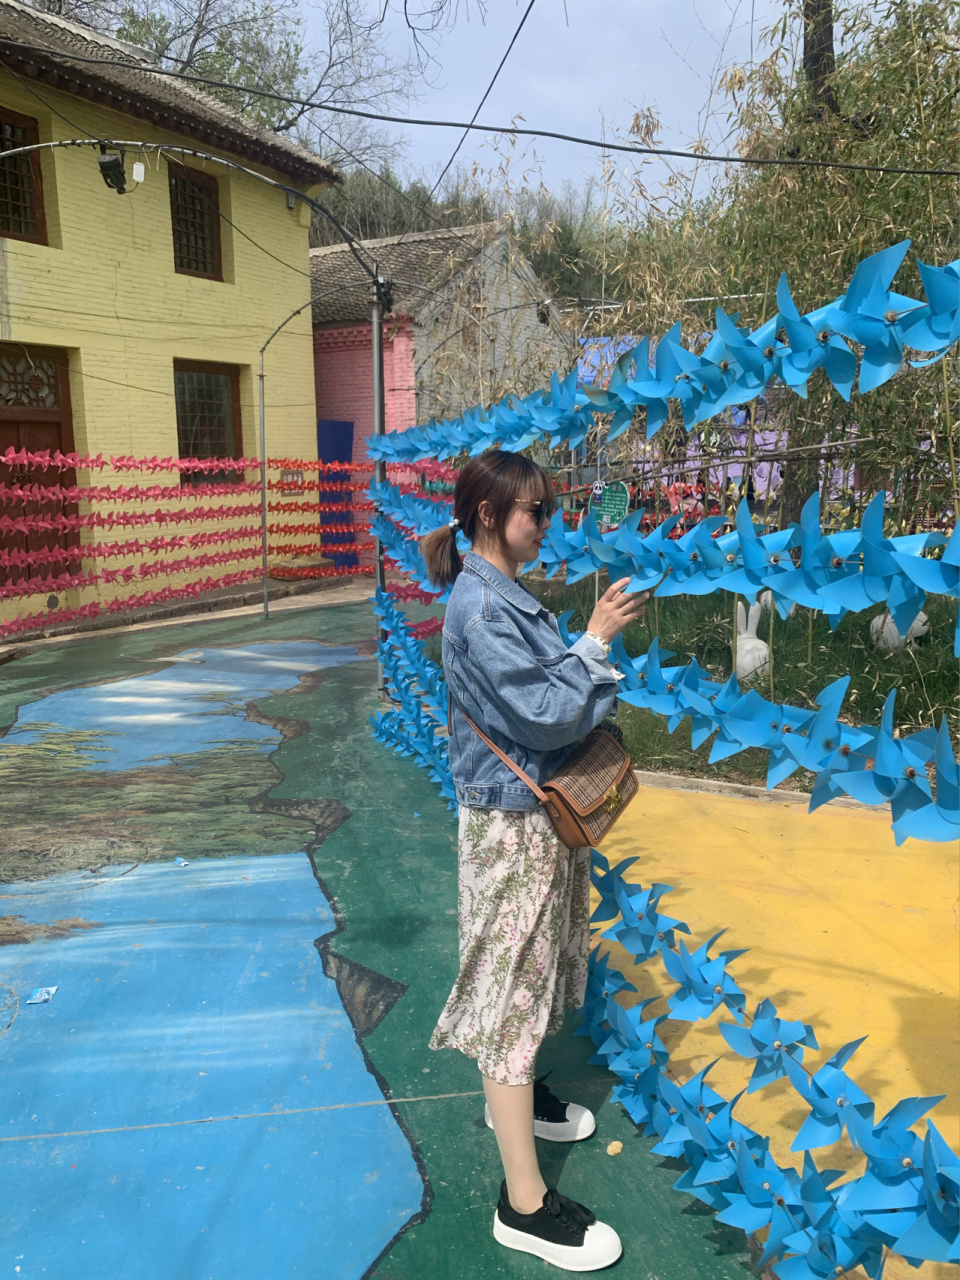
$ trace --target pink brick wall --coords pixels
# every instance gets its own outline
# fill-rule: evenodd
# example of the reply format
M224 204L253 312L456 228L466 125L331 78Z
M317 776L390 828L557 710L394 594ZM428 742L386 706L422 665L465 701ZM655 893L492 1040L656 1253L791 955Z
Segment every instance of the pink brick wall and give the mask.
M366 461L365 440L373 429L372 365L370 328L366 325L351 325L314 330L314 353L317 418L354 421L354 462ZM388 432L413 425L416 419L416 401L414 385L413 328L408 317L385 319L384 329L385 428Z

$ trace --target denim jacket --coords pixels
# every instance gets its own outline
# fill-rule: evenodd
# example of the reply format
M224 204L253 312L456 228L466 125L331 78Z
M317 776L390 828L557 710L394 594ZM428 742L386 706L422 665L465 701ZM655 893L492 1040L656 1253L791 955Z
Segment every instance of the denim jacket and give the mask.
M538 784L549 779L573 753L581 740L611 712L617 695L617 677L596 642L583 635L569 650L562 641L555 618L528 590L474 552L466 552L463 569L452 588L443 625L442 652L445 677L454 701L450 725L449 756L457 799L462 805L517 810L535 810L540 803L532 791L481 741L459 710L458 704L492 740Z

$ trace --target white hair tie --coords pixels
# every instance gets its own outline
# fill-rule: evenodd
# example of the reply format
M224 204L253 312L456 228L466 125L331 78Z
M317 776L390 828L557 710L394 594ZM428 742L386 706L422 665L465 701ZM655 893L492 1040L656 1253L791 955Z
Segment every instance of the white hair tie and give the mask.
M450 529L455 531L460 528L460 521L455 516L449 520L448 525Z

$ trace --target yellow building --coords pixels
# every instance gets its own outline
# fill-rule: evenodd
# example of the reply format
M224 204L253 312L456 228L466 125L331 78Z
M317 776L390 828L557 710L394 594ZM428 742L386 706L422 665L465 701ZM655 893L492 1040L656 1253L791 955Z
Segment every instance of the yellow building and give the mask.
M260 349L278 324L310 298L308 236L310 209L293 192L310 195L339 178L334 168L289 140L264 129L183 81L157 74L149 53L12 0L0 0L0 154L29 144L89 138L128 142L122 154L110 147L49 148L0 160L0 451L49 448L108 455L229 457L258 456L258 366ZM316 417L310 312L308 308L271 343L266 356L267 456L317 458ZM71 540L7 530L0 533L0 548L84 546L107 535L85 529ZM182 489L176 472L142 476L107 471L77 472L75 484L160 484ZM60 592L59 608L122 595L115 584ZM45 606L45 595L0 600L0 619ZM0 466L0 484L47 483L51 477ZM137 142L184 147L222 158L228 164L171 150L137 150ZM0 584L21 576L7 557ZM238 475L226 469L207 478L228 483ZM81 568L96 572L96 557L86 554ZM122 195L106 179L126 183Z

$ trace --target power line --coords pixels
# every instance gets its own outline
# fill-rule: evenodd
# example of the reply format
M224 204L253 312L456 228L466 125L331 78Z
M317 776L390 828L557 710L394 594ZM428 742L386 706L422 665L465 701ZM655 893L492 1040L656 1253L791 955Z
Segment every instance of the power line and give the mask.
M798 157L745 157L641 146L633 143L614 143L544 129L501 125L497 126L456 121L405 117L322 103L232 83L155 67L142 68L123 60L86 57L0 37L0 43L10 47L63 59L69 62L118 67L127 70L146 70L151 74L179 79L193 84L242 92L287 104L352 117L408 126L453 128L466 131L546 138L586 146L596 150L676 158L702 163L711 162L747 165L871 172L905 176L960 177L959 169L917 168L827 160L802 159ZM297 191L298 196L310 203L310 198ZM274 182L281 189L296 190ZM325 212L340 227L333 215Z
M470 124L464 131L454 150L435 183L428 199L432 199L466 139L470 129L475 123L478 115L493 88L502 69L532 9L535 0L530 1L491 80L470 120Z
M532 9L535 0L530 1L480 101L471 118L471 126L475 123L478 115L493 88L500 73ZM428 195L417 211L417 219L421 216L426 208L433 200L444 178L451 167L464 142L468 136L469 130L465 129ZM403 232L398 241L398 245L402 243L407 232Z

